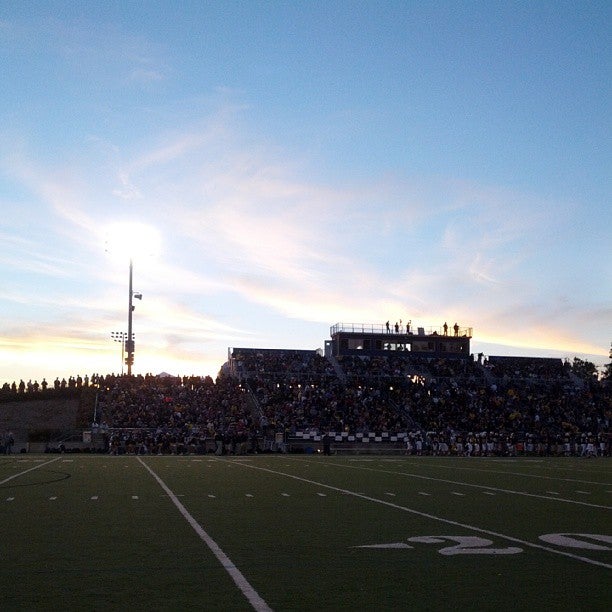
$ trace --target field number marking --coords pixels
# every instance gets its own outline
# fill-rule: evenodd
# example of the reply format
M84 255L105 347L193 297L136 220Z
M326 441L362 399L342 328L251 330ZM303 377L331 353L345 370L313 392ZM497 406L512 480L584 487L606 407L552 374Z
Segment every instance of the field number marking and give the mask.
M519 547L489 548L494 544L491 540L477 536L420 536L408 538L409 542L429 544L439 544L448 541L456 543L452 546L448 546L438 549L439 553L446 556L450 556L462 554L475 555L504 555L522 553L523 549Z
M603 542L612 545L612 536L596 534L589 534L557 533L555 534L546 534L539 537L540 540L563 547L576 548L590 550L612 550L612 546L607 546L594 543L588 540L594 540L597 542Z
M489 539L476 536L467 536L442 535L438 536L418 536L407 538L407 542L426 544L443 544L450 541L455 545L439 548L437 552L445 556L464 555L507 555L523 553L523 548L511 546L507 547L492 547L495 543ZM601 542L612 545L612 536L597 534L585 534L557 533L539 536L540 540L562 547L575 548L590 550L611 551L612 547L594 542ZM392 542L388 543L361 545L353 548L378 549L413 549L414 547L404 542Z

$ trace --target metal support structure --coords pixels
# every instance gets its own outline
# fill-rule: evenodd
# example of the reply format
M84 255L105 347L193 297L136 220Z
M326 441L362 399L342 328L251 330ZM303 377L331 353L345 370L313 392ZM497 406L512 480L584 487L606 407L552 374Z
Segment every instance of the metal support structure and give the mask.
M124 372L124 366L126 362L125 357L125 351L126 341L128 337L127 332L121 331L111 332L111 336L112 340L116 342L121 343L121 376ZM132 334L132 340L134 340L134 334Z
M134 356L135 344L132 331L132 319L134 307L133 304L133 263L130 257L129 268L129 290L128 313L128 325L127 338L125 343L125 347L127 355L125 362L127 366L127 373L130 377L132 373L132 366L134 362Z

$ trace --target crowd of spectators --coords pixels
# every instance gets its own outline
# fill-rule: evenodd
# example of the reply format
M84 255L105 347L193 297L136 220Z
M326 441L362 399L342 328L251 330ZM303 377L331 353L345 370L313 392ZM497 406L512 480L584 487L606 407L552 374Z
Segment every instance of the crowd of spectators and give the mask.
M121 377L108 377L99 387L94 432L105 434L108 438L109 451L116 454L122 451L142 453L201 453L211 449L219 454L224 449L241 455L254 446L253 436L257 431L253 424L248 398L244 389L231 378L218 378L216 382L210 377L188 377L182 378L150 376Z
M67 379L57 377L52 384L49 384L45 378L40 381L29 379L27 383L22 379L18 382L14 381L12 383L4 382L0 390L0 399L9 400L22 400L51 397L69 396L78 394L83 388L87 388L91 385L95 385L99 375L94 373L91 378L86 374L83 378L80 374L76 376L71 376Z
M197 377L99 375L71 377L67 380L4 384L0 392L2 398L38 396L95 389L96 403L91 432L106 439L106 449L112 453L242 453L285 448L287 441L306 432L316 437L379 434L402 441L408 454L502 455L527 454L588 455L608 454L612 402L609 385L592 378L578 380L571 376L571 367L559 361L524 358L454 359L425 358L408 352L382 356L326 358L315 351L235 349L217 379Z
M594 446L598 454L607 453L612 403L608 387L593 379L576 382L570 378L568 365L556 359L504 358L489 360L427 358L405 354L369 357L346 356L338 359L334 369L329 361L316 354L296 354L243 351L235 355L238 374L249 385L267 422L274 427L283 427L291 436L299 431L360 434L370 432L404 434L408 452L444 453L471 454L510 454L518 452L557 454L583 454L583 448ZM301 378L300 372L308 372L308 378Z

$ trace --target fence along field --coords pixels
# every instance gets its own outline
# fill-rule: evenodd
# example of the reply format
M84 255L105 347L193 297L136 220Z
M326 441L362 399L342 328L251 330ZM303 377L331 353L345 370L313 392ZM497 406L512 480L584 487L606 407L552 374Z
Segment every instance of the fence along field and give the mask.
M612 534L609 530L612 488L608 459L468 459L392 457L252 456L241 458L123 456L49 455L2 459L0 467L1 552L5 561L0 584L4 609L31 610L62 606L69 609L272 609L279 610L348 609L522 609L543 603L548 609L609 609L612 561Z

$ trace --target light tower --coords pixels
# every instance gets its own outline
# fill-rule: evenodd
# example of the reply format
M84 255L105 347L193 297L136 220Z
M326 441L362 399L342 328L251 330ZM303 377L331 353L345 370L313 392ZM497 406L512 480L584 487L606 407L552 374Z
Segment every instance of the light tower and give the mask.
M129 265L129 290L128 313L128 327L127 336L125 342L125 350L127 355L125 359L125 362L127 366L127 372L128 376L131 376L131 371L134 361L135 343L132 329L133 325L133 312L135 308L133 304L133 298L141 300L142 298L142 294L133 292L133 263L132 258L130 258Z

